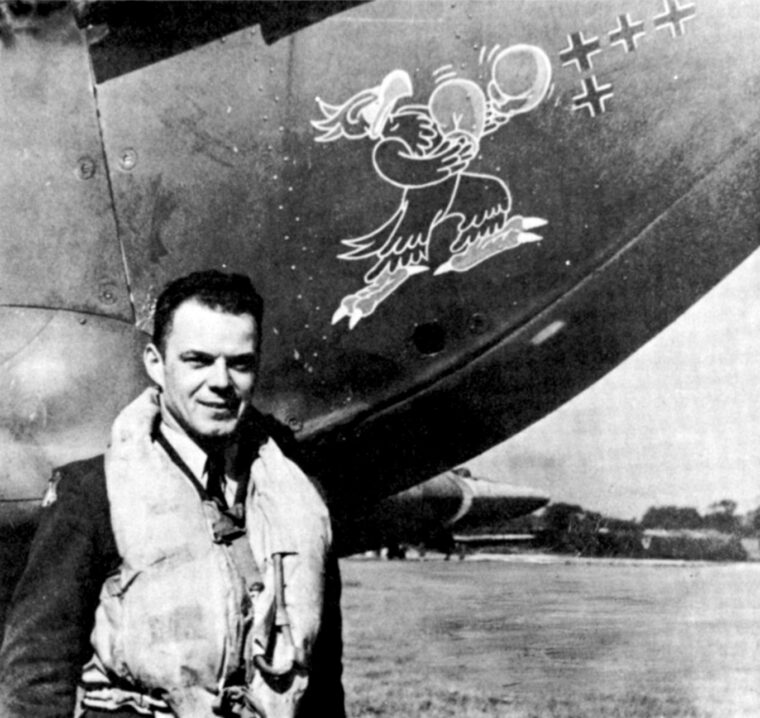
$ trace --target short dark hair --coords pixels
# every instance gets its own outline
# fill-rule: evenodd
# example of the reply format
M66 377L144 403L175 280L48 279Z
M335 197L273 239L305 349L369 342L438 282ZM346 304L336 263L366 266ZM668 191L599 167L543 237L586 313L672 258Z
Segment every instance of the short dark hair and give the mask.
M174 313L180 305L189 300L194 300L202 305L212 309L236 315L251 314L255 320L257 348L260 343L263 314L263 300L254 287L249 277L241 274L226 273L215 270L206 270L192 273L170 282L158 297L154 313L154 324L152 341L162 354L165 352L166 339L171 330Z

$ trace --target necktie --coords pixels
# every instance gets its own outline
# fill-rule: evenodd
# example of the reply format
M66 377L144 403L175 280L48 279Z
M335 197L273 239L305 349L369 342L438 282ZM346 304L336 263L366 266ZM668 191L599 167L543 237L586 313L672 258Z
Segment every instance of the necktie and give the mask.
M223 451L216 451L208 455L207 466L207 477L206 492L210 498L216 501L223 510L228 508L224 493L225 471L225 457Z

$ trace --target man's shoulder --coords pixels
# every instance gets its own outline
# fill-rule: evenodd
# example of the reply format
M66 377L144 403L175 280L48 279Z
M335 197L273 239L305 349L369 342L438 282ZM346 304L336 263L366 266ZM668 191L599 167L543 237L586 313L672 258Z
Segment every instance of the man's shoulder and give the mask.
M54 501L59 497L65 497L69 500L99 506L107 505L107 494L105 476L104 455L100 454L92 457L71 462L56 468L53 472L48 493Z
M49 521L66 523L76 527L78 531L93 536L104 553L115 552L114 541L110 526L110 509L105 474L104 455L99 455L65 464L54 470L43 504L43 518L47 513Z
M282 452L292 459L297 461L300 457L299 446L291 429L272 415L266 414L254 410L249 415L247 432L253 443L257 446L261 446L270 438L274 440Z
M97 484L104 484L105 478L104 454L100 454L95 456L71 462L54 469L56 474L70 482L77 482L82 485Z

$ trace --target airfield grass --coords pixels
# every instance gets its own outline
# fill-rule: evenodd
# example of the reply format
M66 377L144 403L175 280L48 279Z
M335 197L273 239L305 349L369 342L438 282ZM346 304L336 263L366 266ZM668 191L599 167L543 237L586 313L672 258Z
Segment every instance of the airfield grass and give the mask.
M397 717L420 718L589 718L597 716L607 718L717 718L718 715L699 710L685 697L657 696L628 693L620 694L579 687L570 695L562 697L551 696L551 689L533 696L510 697L503 695L484 695L484 691L451 687L451 682L442 682L423 667L396 661L391 654L379 658L374 668L363 671L361 675L348 675L346 682L348 717L353 718Z
M709 714L683 704L683 700L671 699L658 699L647 696L622 696L590 692L586 695L565 699L550 698L543 700L537 697L533 706L523 704L519 706L512 705L510 699L496 698L484 698L476 695L439 688L402 687L392 689L386 686L378 689L370 685L362 686L360 682L355 688L359 696L348 701L348 715L352 718L371 718L377 716L417 716L427 718L589 718L593 716L603 716L607 718L709 718Z
M391 717L422 718L743 718L760 715L760 642L755 638L760 630L760 609L754 609L755 590L760 588L760 565L747 577L729 577L729 584L720 590L721 569L680 567L666 568L568 565L534 566L462 562L388 562L356 559L343 562L344 593L345 685L349 718ZM733 595L735 604L726 606L725 597ZM754 605L745 611L745 597ZM737 597L746 587L750 595Z

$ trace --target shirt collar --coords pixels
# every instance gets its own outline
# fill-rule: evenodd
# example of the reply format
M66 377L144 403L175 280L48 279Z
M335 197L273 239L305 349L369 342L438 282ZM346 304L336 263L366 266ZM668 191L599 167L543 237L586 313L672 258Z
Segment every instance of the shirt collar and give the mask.
M162 421L158 428L193 474L205 487L207 478L206 474L208 455L199 445L186 434L169 424ZM247 476L247 467L238 467L238 443L232 443L225 450L226 478L235 481L239 481Z
M208 455L186 434L176 429L165 422L161 422L159 429L196 478L200 480L204 477Z

